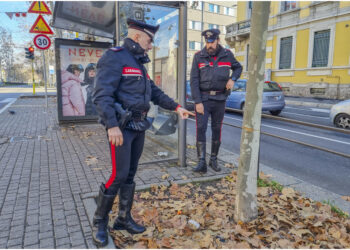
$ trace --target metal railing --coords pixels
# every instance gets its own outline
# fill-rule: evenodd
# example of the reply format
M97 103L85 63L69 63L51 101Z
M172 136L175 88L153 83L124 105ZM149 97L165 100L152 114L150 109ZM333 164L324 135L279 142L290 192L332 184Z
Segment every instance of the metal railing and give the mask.
M247 20L246 20L234 23L226 26L226 28L227 34L232 35L236 35L248 33L250 32L251 20L249 19Z

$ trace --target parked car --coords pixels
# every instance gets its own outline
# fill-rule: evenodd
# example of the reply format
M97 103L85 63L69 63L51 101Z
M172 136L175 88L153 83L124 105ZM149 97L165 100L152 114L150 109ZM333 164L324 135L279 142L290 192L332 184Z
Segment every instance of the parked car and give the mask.
M269 111L273 115L279 115L283 109L285 105L285 100L284 95L282 89L278 83L271 81L265 81L263 90L263 94L262 111ZM239 109L243 110L245 102L246 91L246 87L247 79L240 79L236 81L232 91L229 97L227 98L226 107L230 108ZM186 83L186 100L188 109L192 110L194 109L194 105L188 102L193 102L191 95L190 83L188 80Z
M273 115L279 115L285 106L285 100L283 92L281 87L278 83L271 81L265 81L264 84L263 90L262 111L269 111ZM236 81L232 91L230 95L227 100L226 107L243 110L244 109L246 94L246 89L247 79L240 79Z
M330 119L333 124L337 127L345 129L350 129L350 99L348 100L342 101L332 106L331 110L330 111Z
M191 110L189 111L194 111L194 104L191 94L190 82L188 79L186 82L186 109Z

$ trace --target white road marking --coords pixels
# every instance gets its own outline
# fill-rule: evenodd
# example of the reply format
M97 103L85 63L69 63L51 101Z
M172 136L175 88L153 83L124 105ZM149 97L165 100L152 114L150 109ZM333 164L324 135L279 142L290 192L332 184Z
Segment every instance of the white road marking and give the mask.
M16 100L16 98L7 98L3 100L0 100L0 103L8 103L14 101L12 100Z
M14 99L10 102L4 107L0 110L0 114L13 104L17 99L18 98L11 98Z
M329 120L329 117L324 117L309 115L294 113L290 112L282 111L283 113L297 115L302 116L313 117L314 118L325 119Z
M306 133L295 131L287 129L285 129L269 125L261 124L261 126L267 127L279 130L286 131L292 133L303 135L316 138L325 140L339 143L343 144L350 145L350 143L342 141L329 138L320 136L313 135ZM242 119L233 118L231 117L226 117L225 115L225 118L228 118L234 120L242 121Z
M287 106L285 106L285 109L293 109L307 111L314 111L319 112L330 113L330 110L328 109L312 108L308 109L298 108Z
M319 112L330 113L330 110L328 109L323 109L315 108L311 108L312 112L313 111Z

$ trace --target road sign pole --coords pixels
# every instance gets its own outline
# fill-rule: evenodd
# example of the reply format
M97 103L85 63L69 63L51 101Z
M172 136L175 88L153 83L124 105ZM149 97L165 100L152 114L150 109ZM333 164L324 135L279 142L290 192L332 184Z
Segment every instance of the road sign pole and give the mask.
M33 86L33 95L35 95L35 86L34 71L34 61L32 58L32 72Z
M46 66L45 55L44 50L42 50L43 62L44 79L45 89L45 93L46 105L46 109L48 113L48 104L47 89L47 77Z

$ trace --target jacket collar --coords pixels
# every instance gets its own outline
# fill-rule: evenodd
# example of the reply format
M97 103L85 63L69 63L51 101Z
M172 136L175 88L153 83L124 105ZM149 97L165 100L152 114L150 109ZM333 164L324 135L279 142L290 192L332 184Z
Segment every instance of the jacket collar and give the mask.
M129 51L141 64L144 64L150 62L150 60L144 49L137 43L131 39L129 38L125 38L124 41L123 47Z

